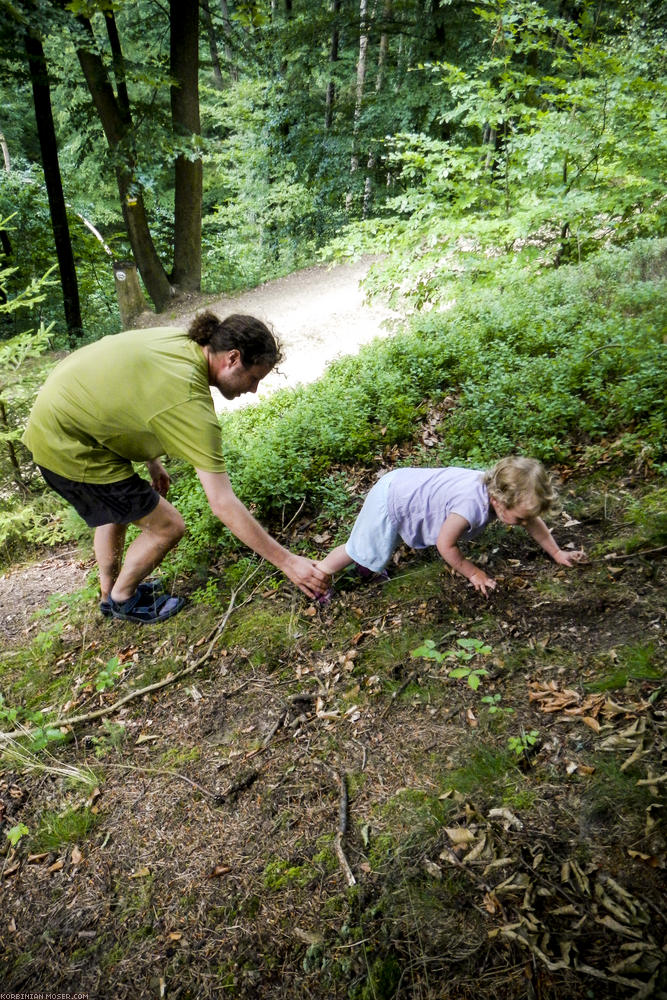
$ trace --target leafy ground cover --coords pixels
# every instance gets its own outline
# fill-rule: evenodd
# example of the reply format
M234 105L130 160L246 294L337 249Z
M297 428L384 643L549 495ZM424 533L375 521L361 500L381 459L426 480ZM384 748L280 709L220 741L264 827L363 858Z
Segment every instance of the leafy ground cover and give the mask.
M654 532L664 493L646 465L619 475L600 453L597 470L563 469L566 513L554 528L562 544L585 545L591 561L573 571L550 564L522 532L492 529L476 545L475 555L501 583L485 600L428 555L400 549L388 583L363 586L349 575L339 579L335 601L318 610L266 569L243 557L213 567L209 582L176 581L179 589L197 587L187 611L155 632L100 619L88 591L54 599L48 613L5 653L3 729L29 725L34 738L4 745L0 777L3 817L1 977L4 989L87 992L92 996L383 998L656 997L667 995L664 965L664 835L660 824L664 781L664 542ZM409 461L416 444L388 447L372 464L344 469L356 506L381 467ZM282 534L296 548L308 537L324 553L341 527L335 516L314 521L303 512ZM421 448L435 447L438 411L427 412L416 436ZM107 712L68 727L55 721Z

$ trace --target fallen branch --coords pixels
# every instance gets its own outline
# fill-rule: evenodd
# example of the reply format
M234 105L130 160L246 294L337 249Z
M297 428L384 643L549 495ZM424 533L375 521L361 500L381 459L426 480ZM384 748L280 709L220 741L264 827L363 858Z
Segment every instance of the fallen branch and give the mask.
M340 775L336 774L336 778L339 784L341 792L339 806L339 825L335 840L335 848L336 854L349 886L355 886L356 880L344 853L342 846L342 841L347 829L348 807L348 801L347 784L345 775Z
M416 670L413 670L399 688L393 692L391 700L381 714L381 718L385 718L388 714L395 702L411 683L416 679L418 675Z
M620 561L643 556L650 556L659 555L667 552L667 546L661 546L656 548L640 550L631 553L621 554L612 553L600 558L590 560L590 562L602 563L612 561Z

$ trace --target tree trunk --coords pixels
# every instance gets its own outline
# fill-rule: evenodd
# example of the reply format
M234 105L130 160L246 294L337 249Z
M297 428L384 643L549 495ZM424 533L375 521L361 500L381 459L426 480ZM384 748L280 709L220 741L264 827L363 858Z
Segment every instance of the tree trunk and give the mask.
M339 26L338 21L340 10L341 0L333 0L333 20L329 61L332 67L332 73L333 75L333 65L338 61L339 55ZM332 127L335 98L335 81L332 75L328 83L326 93L325 129L328 130Z
M231 44L232 33L232 29L227 0L220 0L220 4L224 27L224 42L225 54L228 65L228 71L231 79L234 83L238 81L238 71L233 58L233 52Z
M157 310L162 311L170 301L172 292L167 276L156 252L147 223L141 188L133 176L134 160L129 143L128 133L130 126L114 94L104 65L99 55L91 50L79 48L77 55L110 149L117 163L116 176L123 216L136 263L147 290ZM88 20L81 18L81 22L93 39L92 28Z
M388 52L388 34L386 28L381 33L378 57L378 64L375 89L376 96L382 89ZM365 180L363 204L363 213L364 219L369 214L372 201L372 177L371 173L374 169L376 160L374 152L370 152L367 164L367 175ZM392 15L392 0L385 0L383 15L383 21L385 25L389 23Z
M199 21L197 3L184 3L180 0L170 0L170 67L172 80L171 95L172 123L176 141L191 142L193 138L200 136L200 124L198 82L198 51ZM172 277L174 284L182 290L197 291L201 288L201 243L202 161L181 153L177 157L175 165L174 263Z
M13 251L9 235L5 229L0 228L0 269L12 255ZM4 134L0 131L0 147L2 150L5 172L9 173L11 169L10 161L9 150ZM0 286L0 304L5 303L7 299L6 291Z
M112 56L112 61L116 83L116 91L119 110L125 124L129 129L132 119L129 98L126 82L125 64L114 14L113 10L105 13L105 20Z
M359 51L357 66L356 91L350 173L352 182L359 165L359 156L357 146L358 130L362 107L366 70L368 39L367 9L369 0L360 0L360 28ZM354 196L352 190L349 190L346 199L346 211L351 210Z
M146 309L147 304L139 284L136 265L133 261L114 261L113 266L116 292L122 328L128 330L134 328L136 320Z
M209 4L208 0L201 0L201 11L202 21L206 30L209 44L213 77L213 85L216 90L222 91L224 88L222 73L213 23L211 17Z
M62 289L65 316L70 343L74 344L80 335L82 327L78 286L58 158L57 144L51 104L50 87L45 57L41 39L30 29L25 36L25 47L29 67L39 142Z
M4 134L0 131L0 148L2 151L5 172L9 173L11 169L10 161L9 150Z

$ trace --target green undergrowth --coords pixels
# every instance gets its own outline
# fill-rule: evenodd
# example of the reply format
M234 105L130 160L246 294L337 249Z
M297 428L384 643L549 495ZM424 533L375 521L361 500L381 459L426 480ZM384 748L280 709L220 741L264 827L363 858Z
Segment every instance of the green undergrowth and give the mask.
M659 471L667 435L662 391L667 377L664 346L667 242L645 240L620 250L604 251L580 265L564 267L525 281L521 274L498 289L467 289L451 309L417 314L401 334L363 348L357 356L336 361L316 384L278 392L261 405L221 417L227 462L235 490L263 519L288 514L305 500L311 509L349 518L352 510L337 463L352 462L413 438L426 403L450 396L456 401L437 429L438 444L421 455L422 464L490 464L502 455L519 451L553 464L583 459L590 467L599 462L618 469L634 465ZM189 534L172 558L175 567L191 571L209 562L213 551L219 551L222 528L212 515L192 469L178 466L171 496L188 523Z

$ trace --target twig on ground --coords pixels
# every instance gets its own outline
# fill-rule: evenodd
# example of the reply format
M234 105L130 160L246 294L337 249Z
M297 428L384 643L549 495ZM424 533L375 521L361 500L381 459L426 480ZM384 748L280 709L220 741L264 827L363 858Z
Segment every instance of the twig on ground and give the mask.
M389 713L395 702L398 698L417 677L419 673L415 670L413 670L397 690L392 693L391 701L390 701L381 714L381 718L385 718Z
M205 652L194 661L181 670L169 675L161 680L152 684L129 693L112 704L92 712L58 719L47 724L52 728L59 728L70 727L102 718L115 713L124 705L131 701L160 689L177 681L194 672L208 660L233 611L238 593L259 569L257 566L253 571L245 576L237 588L232 592L228 606L222 620L209 635L211 639ZM0 732L0 742L25 736L27 731L19 729L11 732ZM253 597L252 593L243 603L245 603Z
M656 548L640 550L637 550L631 553L620 554L612 553L600 558L589 560L589 562L597 563L615 561L621 561L643 556L648 556L659 555L667 552L667 546L661 546Z
M340 788L339 817L339 824L335 839L335 851L349 886L355 886L356 880L344 853L342 846L342 841L347 829L348 809L348 802L347 783L345 774L335 774Z
M125 764L107 763L104 768L109 768L133 771L139 772L144 774L161 775L182 780L215 801L219 801L223 798L220 793L211 791L180 772L170 770Z

